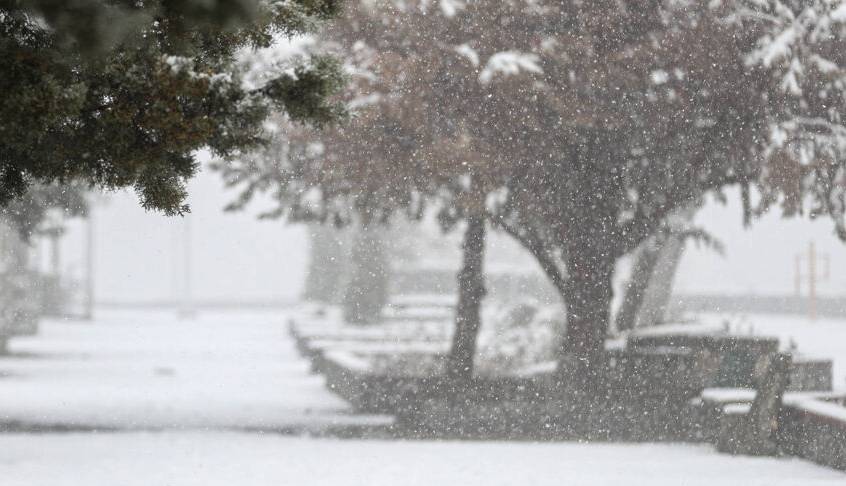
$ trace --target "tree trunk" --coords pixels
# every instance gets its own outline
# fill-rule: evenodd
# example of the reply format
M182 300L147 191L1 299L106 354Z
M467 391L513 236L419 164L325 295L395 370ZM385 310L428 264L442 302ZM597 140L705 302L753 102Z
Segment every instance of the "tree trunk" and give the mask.
M654 326L665 322L670 301L672 295L674 279L679 265L681 261L686 243L683 236L674 234L669 236L660 249L655 267L651 275L650 282L645 290L642 304L635 323L635 327L645 327Z
M629 280L626 286L622 303L615 319L616 329L619 333L633 329L637 326L639 312L643 303L661 252L662 244L656 236L646 240L635 256Z
M486 293L483 270L485 239L485 219L483 215L475 214L467 217L463 246L463 264L457 278L458 286L458 300L455 319L455 330L451 349L447 361L446 373L449 378L456 381L466 381L472 377L477 338L481 323L480 313L481 303Z
M611 253L585 241L586 244L573 246L568 250L567 261L568 279L565 286L565 298L567 313L567 330L559 366L560 371L570 371L579 382L591 383L600 381L604 371L604 344L608 331L610 315L610 308L613 295L612 281L615 259Z
M355 235L350 257L351 273L345 293L343 305L344 319L348 322L356 324L371 324L380 321L382 308L386 305L388 298L388 279L389 265L385 254L383 229L374 224L368 224L359 228Z
M615 321L617 331L625 331L640 327L646 327L658 324L665 319L671 296L675 275L686 245L685 237L682 233L689 225L695 213L694 208L687 208L680 211L669 219L671 231L667 234L654 236L646 240L637 252L630 279L625 291L624 299Z

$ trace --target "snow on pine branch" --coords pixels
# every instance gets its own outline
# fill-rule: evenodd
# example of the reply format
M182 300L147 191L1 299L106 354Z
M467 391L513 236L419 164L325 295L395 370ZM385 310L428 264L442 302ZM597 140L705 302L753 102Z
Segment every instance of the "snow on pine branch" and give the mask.
M161 59L163 63L169 66L171 73L175 75L185 74L191 79L200 80L208 80L210 88L216 87L233 82L233 77L231 72L217 72L210 75L208 72L196 70L196 62L194 58L182 56L170 55L163 55Z
M799 103L778 103L783 111L771 126L768 153L792 146L802 163L806 164L815 157L807 153L825 152L827 156L839 161L846 153L846 130L841 119L842 101L846 96L846 69L837 63L843 59L838 44L831 45L846 28L846 0L808 0L791 2L782 0L747 0L737 2L739 7L734 14L735 20L752 22L762 33L755 48L745 58L747 66L764 68L775 76L780 90L790 99L800 100ZM812 113L807 110L809 106L817 107Z
M454 48L455 52L457 53L466 59L471 63L473 67L478 67L480 64L480 57L477 51L468 44L464 43Z
M442 12L446 17L454 17L457 13L465 8L464 2L460 0L440 0L439 5Z
M749 53L745 61L750 66L762 66L766 68L776 68L776 74L781 77L780 86L783 91L795 97L802 97L808 87L808 74L814 71L830 75L843 70L833 60L827 59L819 54L821 44L832 39L835 30L846 27L846 2L842 0L813 0L789 3L779 0L748 0L738 2L739 6L729 17L729 21L749 21L757 23L765 32L758 42L757 48ZM838 77L842 82L846 80L842 74Z
M496 76L500 75L507 76L520 74L522 72L528 72L538 74L544 73L539 64L540 60L538 55L516 51L504 51L492 55L488 60L485 67L479 75L479 81L483 84L489 84Z
M843 54L843 37L846 32L846 0L737 0L730 2L721 2L727 9L726 21L758 36L755 45L743 59L747 67L768 74L774 82L770 93L771 107L768 136L764 143L762 154L767 161L763 168L761 191L762 203L757 211L764 211L780 200L786 214L796 214L807 210L812 217L827 214L832 218L839 237L846 239L846 129L843 120L846 98L846 58Z
M314 37L303 36L290 39L279 36L269 47L259 49L245 48L238 55L238 65L244 89L251 90L259 89L270 80L283 75L294 76L294 66L307 62L308 57L315 44Z
M390 5L398 11L407 13L412 12L416 12L425 14L429 12L434 3L438 6L434 7L439 10L442 15L448 18L453 18L460 12L466 9L468 3L464 0L391 0ZM378 0L363 0L368 7L375 8L384 8L379 5Z

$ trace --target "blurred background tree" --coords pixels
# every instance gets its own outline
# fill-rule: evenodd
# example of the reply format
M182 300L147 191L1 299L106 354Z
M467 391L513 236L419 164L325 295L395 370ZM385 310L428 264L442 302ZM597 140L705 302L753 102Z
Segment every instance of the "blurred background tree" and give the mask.
M843 236L845 160L842 155L846 133L841 117L844 104L844 23L832 2L711 2L644 0L577 2L516 1L512 2L400 1L386 0L351 3L344 19L326 33L324 46L342 56L353 81L347 96L359 114L352 124L320 136L299 135L287 145L320 148L267 155L271 170L235 169L226 175L232 185L273 188L282 215L342 223L358 217L379 221L400 210L414 217L426 206L438 208L445 226L482 221L464 226L471 241L484 238L484 225L492 223L514 237L533 254L567 304L567 330L560 353L560 370L585 379L601 379L605 367L604 344L611 327L614 276L618 261L662 234L672 234L672 220L710 196L724 199L726 188L740 188L747 221L781 202L787 216L799 214L810 204L810 215L830 215ZM474 344L474 312L484 293L480 270L471 263L464 291L460 287L454 354ZM473 372L466 353L457 362L464 378ZM465 245L470 263L483 245ZM707 239L701 231L687 227L681 233Z

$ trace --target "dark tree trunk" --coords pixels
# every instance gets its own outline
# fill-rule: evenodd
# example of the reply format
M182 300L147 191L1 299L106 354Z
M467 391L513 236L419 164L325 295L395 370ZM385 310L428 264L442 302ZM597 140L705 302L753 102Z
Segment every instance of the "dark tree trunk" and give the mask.
M560 366L561 371L570 370L578 381L595 382L601 380L604 369L604 344L609 325L611 300L613 296L612 280L616 258L610 253L586 242L585 244L573 247L568 251L567 260L568 279L565 286L565 300L567 312L567 330L562 351Z
M455 319L455 331L446 369L448 377L456 381L468 381L472 376L477 337L481 323L480 313L481 303L486 293L484 282L483 267L485 240L485 219L483 215L476 214L467 217L463 246L463 264L458 276L458 300Z
M565 297L567 328L559 364L562 377L572 379L575 385L586 390L601 390L600 384L605 381L607 360L604 345L609 329L610 311L613 294L612 279L617 259L621 256L618 226L619 209L616 196L623 190L622 173L612 144L606 143L615 136L603 130L588 129L583 132L584 142L573 148L570 158L571 167L575 173L565 183L564 199L558 202L565 209L558 237L564 246L568 278L565 287Z

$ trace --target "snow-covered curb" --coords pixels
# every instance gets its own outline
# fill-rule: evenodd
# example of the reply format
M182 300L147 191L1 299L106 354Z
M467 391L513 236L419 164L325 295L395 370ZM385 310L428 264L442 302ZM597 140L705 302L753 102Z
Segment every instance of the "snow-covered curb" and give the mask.
M780 419L779 441L788 452L823 465L846 471L846 398L840 397L837 404L833 396L828 399L820 398L799 397L786 399Z

